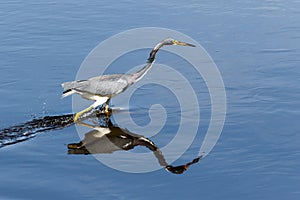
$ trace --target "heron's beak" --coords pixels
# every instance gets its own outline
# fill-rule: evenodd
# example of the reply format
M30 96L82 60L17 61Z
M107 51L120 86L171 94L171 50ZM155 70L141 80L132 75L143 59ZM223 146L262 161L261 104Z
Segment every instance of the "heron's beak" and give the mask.
M195 45L183 42L182 42L175 40L173 42L174 45L186 46L197 47Z

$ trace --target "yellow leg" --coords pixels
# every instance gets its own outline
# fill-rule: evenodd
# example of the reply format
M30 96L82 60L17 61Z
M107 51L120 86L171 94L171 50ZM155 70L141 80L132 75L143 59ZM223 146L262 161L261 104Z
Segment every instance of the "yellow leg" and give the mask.
M109 105L107 103L105 106L105 113L108 113L109 111Z
M109 116L110 115L109 106L110 99L108 99L105 104L105 114L107 114Z
M75 124L77 121L78 123L78 118L84 113L89 111L94 108L91 106L75 114L74 119Z
M110 118L111 113L109 109L109 105L107 103L105 106L105 113L107 118Z

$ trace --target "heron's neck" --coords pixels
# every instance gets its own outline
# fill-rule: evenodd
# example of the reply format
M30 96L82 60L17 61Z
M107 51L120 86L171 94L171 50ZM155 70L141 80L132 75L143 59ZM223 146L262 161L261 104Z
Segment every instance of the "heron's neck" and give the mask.
M160 42L161 43L159 43L154 47L150 53L148 60L147 58L147 62L146 64L143 68L136 72L132 74L135 80L135 82L139 81L150 69L153 65L155 61L155 57L159 49L163 46L164 46L164 44Z

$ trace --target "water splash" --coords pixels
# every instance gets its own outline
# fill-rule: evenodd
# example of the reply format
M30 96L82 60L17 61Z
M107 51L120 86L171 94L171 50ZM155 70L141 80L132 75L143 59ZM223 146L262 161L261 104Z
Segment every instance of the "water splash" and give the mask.
M16 125L0 130L0 148L9 145L24 141L34 137L39 133L52 130L61 129L72 124L73 124L73 114L65 114L67 115L53 116L46 116L41 118L37 118L30 121L26 122L25 123Z

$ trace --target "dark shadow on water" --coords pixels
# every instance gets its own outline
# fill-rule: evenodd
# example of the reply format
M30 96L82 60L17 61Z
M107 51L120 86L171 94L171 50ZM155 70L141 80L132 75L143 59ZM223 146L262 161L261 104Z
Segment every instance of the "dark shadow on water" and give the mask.
M176 166L169 165L158 147L149 139L141 135L129 132L127 129L120 128L112 123L110 117L97 111L95 111L82 118L82 121L77 124L91 128L91 130L85 134L85 138L78 143L74 143L68 144L68 154L98 154L111 153L122 150L127 151L132 149L137 146L141 146L145 147L151 151L158 161L159 164L169 172L176 174L181 174L187 170L189 166L198 162L203 156L198 157L187 163L182 165ZM62 129L71 125L74 124L73 118L73 114L65 114L67 115L55 116L47 116L42 118L34 119L31 121L21 124L13 126L0 130L0 148L9 145L15 144L32 138L39 133L41 133L53 130ZM94 124L83 122L86 120Z
M25 123L16 125L0 130L0 148L9 145L21 142L29 139L32 138L38 134L44 132L64 128L73 124L73 114L65 114L67 115L55 116L46 116L42 118L33 119L32 121L29 121Z
M71 125L74 124L73 118L74 114L64 114L66 115L48 116L47 116L39 118L35 118L32 120L27 122L14 125L10 127L4 128L0 130L0 148L1 148L8 145L14 144L30 139L34 137L39 133L41 133L53 130L62 129ZM91 113L87 113L88 115L81 118L85 119L88 117L93 117L94 115L102 111L94 110L95 111ZM116 113L121 112L119 109L116 109L112 114Z

